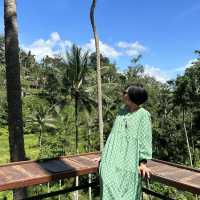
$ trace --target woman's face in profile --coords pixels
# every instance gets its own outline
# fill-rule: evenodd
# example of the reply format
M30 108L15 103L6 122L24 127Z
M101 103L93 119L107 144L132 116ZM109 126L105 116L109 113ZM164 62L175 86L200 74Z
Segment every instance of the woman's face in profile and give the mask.
M125 105L129 105L130 101L128 94L128 89L127 89L125 90L124 90L122 95L122 99Z

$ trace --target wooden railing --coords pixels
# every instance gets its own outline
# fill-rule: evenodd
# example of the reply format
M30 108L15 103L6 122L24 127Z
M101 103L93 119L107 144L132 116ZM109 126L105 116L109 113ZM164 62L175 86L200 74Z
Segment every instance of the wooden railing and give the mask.
M36 161L30 161L14 162L9 164L1 165L0 168L0 191L9 190L41 184L66 178L84 175L92 173L97 173L98 168L98 164L91 159L95 158L100 156L99 152L93 152L89 153L81 154L77 155L67 156L58 157L53 159L48 159ZM200 170L176 164L154 159L148 161L147 165L152 171L152 173L150 181L156 181L162 183L166 185L171 186L184 191L188 191L194 194L200 195ZM31 199L38 199L45 198L49 195L55 196L55 195L64 193L87 187L93 186L98 186L98 179L97 181L89 184L75 187L51 193L45 194L40 196L28 198ZM144 192L148 193L155 196L160 196L158 194L145 188L144 187ZM163 199L169 199L171 198L163 197ZM162 198L162 195L159 197Z

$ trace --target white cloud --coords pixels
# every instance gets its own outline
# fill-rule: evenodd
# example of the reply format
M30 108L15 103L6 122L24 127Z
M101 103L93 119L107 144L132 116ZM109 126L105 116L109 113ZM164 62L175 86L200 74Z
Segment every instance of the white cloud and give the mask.
M141 44L137 41L133 43L131 43L120 41L120 43L119 41L117 45L120 49L121 48L125 50L124 54L132 57L135 57L146 52L147 48Z
M170 80L170 77L168 76L166 71L163 71L159 68L147 65L145 65L144 70L144 74L148 76L153 77L158 81L164 83L168 80Z
M30 45L22 45L22 48L26 51L30 51L35 55L37 60L40 60L47 55L51 57L53 57L58 54L61 54L65 59L65 54L66 50L70 48L72 46L72 42L68 40L62 40L59 34L60 33L54 32L52 34L51 32L50 38L46 40L42 39L39 39L35 41ZM101 53L105 56L111 58L116 58L122 55L122 54L123 53L119 52L112 47L107 44L100 41L99 44ZM95 50L95 43L94 39L91 39L90 42L87 43L82 45L83 50L89 50L90 52L94 52Z
M194 60L189 60L185 66L181 67L175 68L175 72L178 72L183 73L187 68L191 67L193 63L197 61L197 59L192 59Z
M47 55L51 57L53 57L56 55L60 54L65 57L65 53L66 49L70 48L72 44L71 41L65 40L67 41L62 40L57 32L53 32L52 34L51 32L50 38L46 40L42 39L39 39L35 41L30 45L22 45L22 48L26 51L31 51L33 55L35 55L37 60L40 60Z
M122 55L122 54L123 53L119 52L112 47L107 44L102 42L103 41L99 41L99 45L101 54L107 57L112 58L116 58ZM95 40L93 39L92 38L88 44L87 42L84 46L83 44L83 49L88 50L91 52L94 52L95 50Z
M144 70L144 74L148 75L149 76L154 77L156 80L161 82L164 83L168 80L173 79L174 79L178 76L176 75L180 75L184 74L185 70L190 67L191 67L193 63L197 61L197 59L192 59L194 60L189 60L186 64L185 66L171 69L169 70L162 70L159 68L147 65L145 65Z
M57 42L55 41L60 41L61 40L60 36L57 32L53 32L51 35L51 37L52 41Z
M28 45L21 45L21 46L26 52L31 51L33 55L35 55L37 60L39 61L46 56L54 57L54 56L59 54L60 55L66 59L66 50L67 50L72 46L73 42L69 40L63 40L60 36L58 32L53 32L48 39L39 39L35 40L32 44ZM127 56L134 57L144 53L147 49L146 47L141 44L137 41L133 43L124 42L120 42L117 44L118 48L118 49L105 43L101 41L99 41L100 50L101 54L112 59L115 59L121 56ZM78 46L83 48L84 51L88 50L91 52L95 52L95 41L96 40L92 39L87 43Z
M53 32L52 34L51 32L49 39L45 40L43 39L39 39L33 42L32 44L28 45L22 45L22 48L26 51L30 51L35 55L37 60L39 61L44 57L47 55L51 57L55 57L54 56L59 54L65 58L66 54L65 55L66 51L67 50L71 47L73 43L69 40L62 40L58 32ZM100 48L100 50L103 55L110 58L117 58L124 55L133 57L142 54L148 49L137 41L133 43L123 42L119 42L117 45L120 50L119 51L117 50L113 47L101 41L99 42ZM144 74L153 77L158 81L164 83L168 80L170 79L171 75L176 73L182 71L191 65L191 63L195 61L191 59L185 67L179 68L175 68L175 70L171 70L170 72L161 70L160 68L155 67L147 65L145 65L144 70ZM83 48L84 51L89 50L90 52L94 52L95 50L95 43L94 39L92 39L87 43L79 46Z

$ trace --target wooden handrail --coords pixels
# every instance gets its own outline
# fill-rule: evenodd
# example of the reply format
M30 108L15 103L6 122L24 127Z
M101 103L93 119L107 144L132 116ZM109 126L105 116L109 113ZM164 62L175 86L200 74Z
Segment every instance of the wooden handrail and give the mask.
M98 170L98 163L92 161L92 159L100 156L100 152L93 152L87 153L74 155L64 156L48 159L29 161L16 162L2 165L0 167L0 191L14 189L36 185L56 180L93 173L96 173ZM148 161L147 166L151 169L153 173L151 177L150 181L157 181L166 185L174 187L178 189L187 191L191 192L195 194L200 194L200 169L194 169L189 167L160 160L153 159Z

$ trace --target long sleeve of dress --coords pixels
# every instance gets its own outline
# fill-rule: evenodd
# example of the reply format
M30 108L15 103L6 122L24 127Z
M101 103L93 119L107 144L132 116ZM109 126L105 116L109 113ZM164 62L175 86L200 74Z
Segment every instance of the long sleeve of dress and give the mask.
M147 112L143 115L139 132L139 161L144 160L152 159L152 130L150 114L151 113Z

